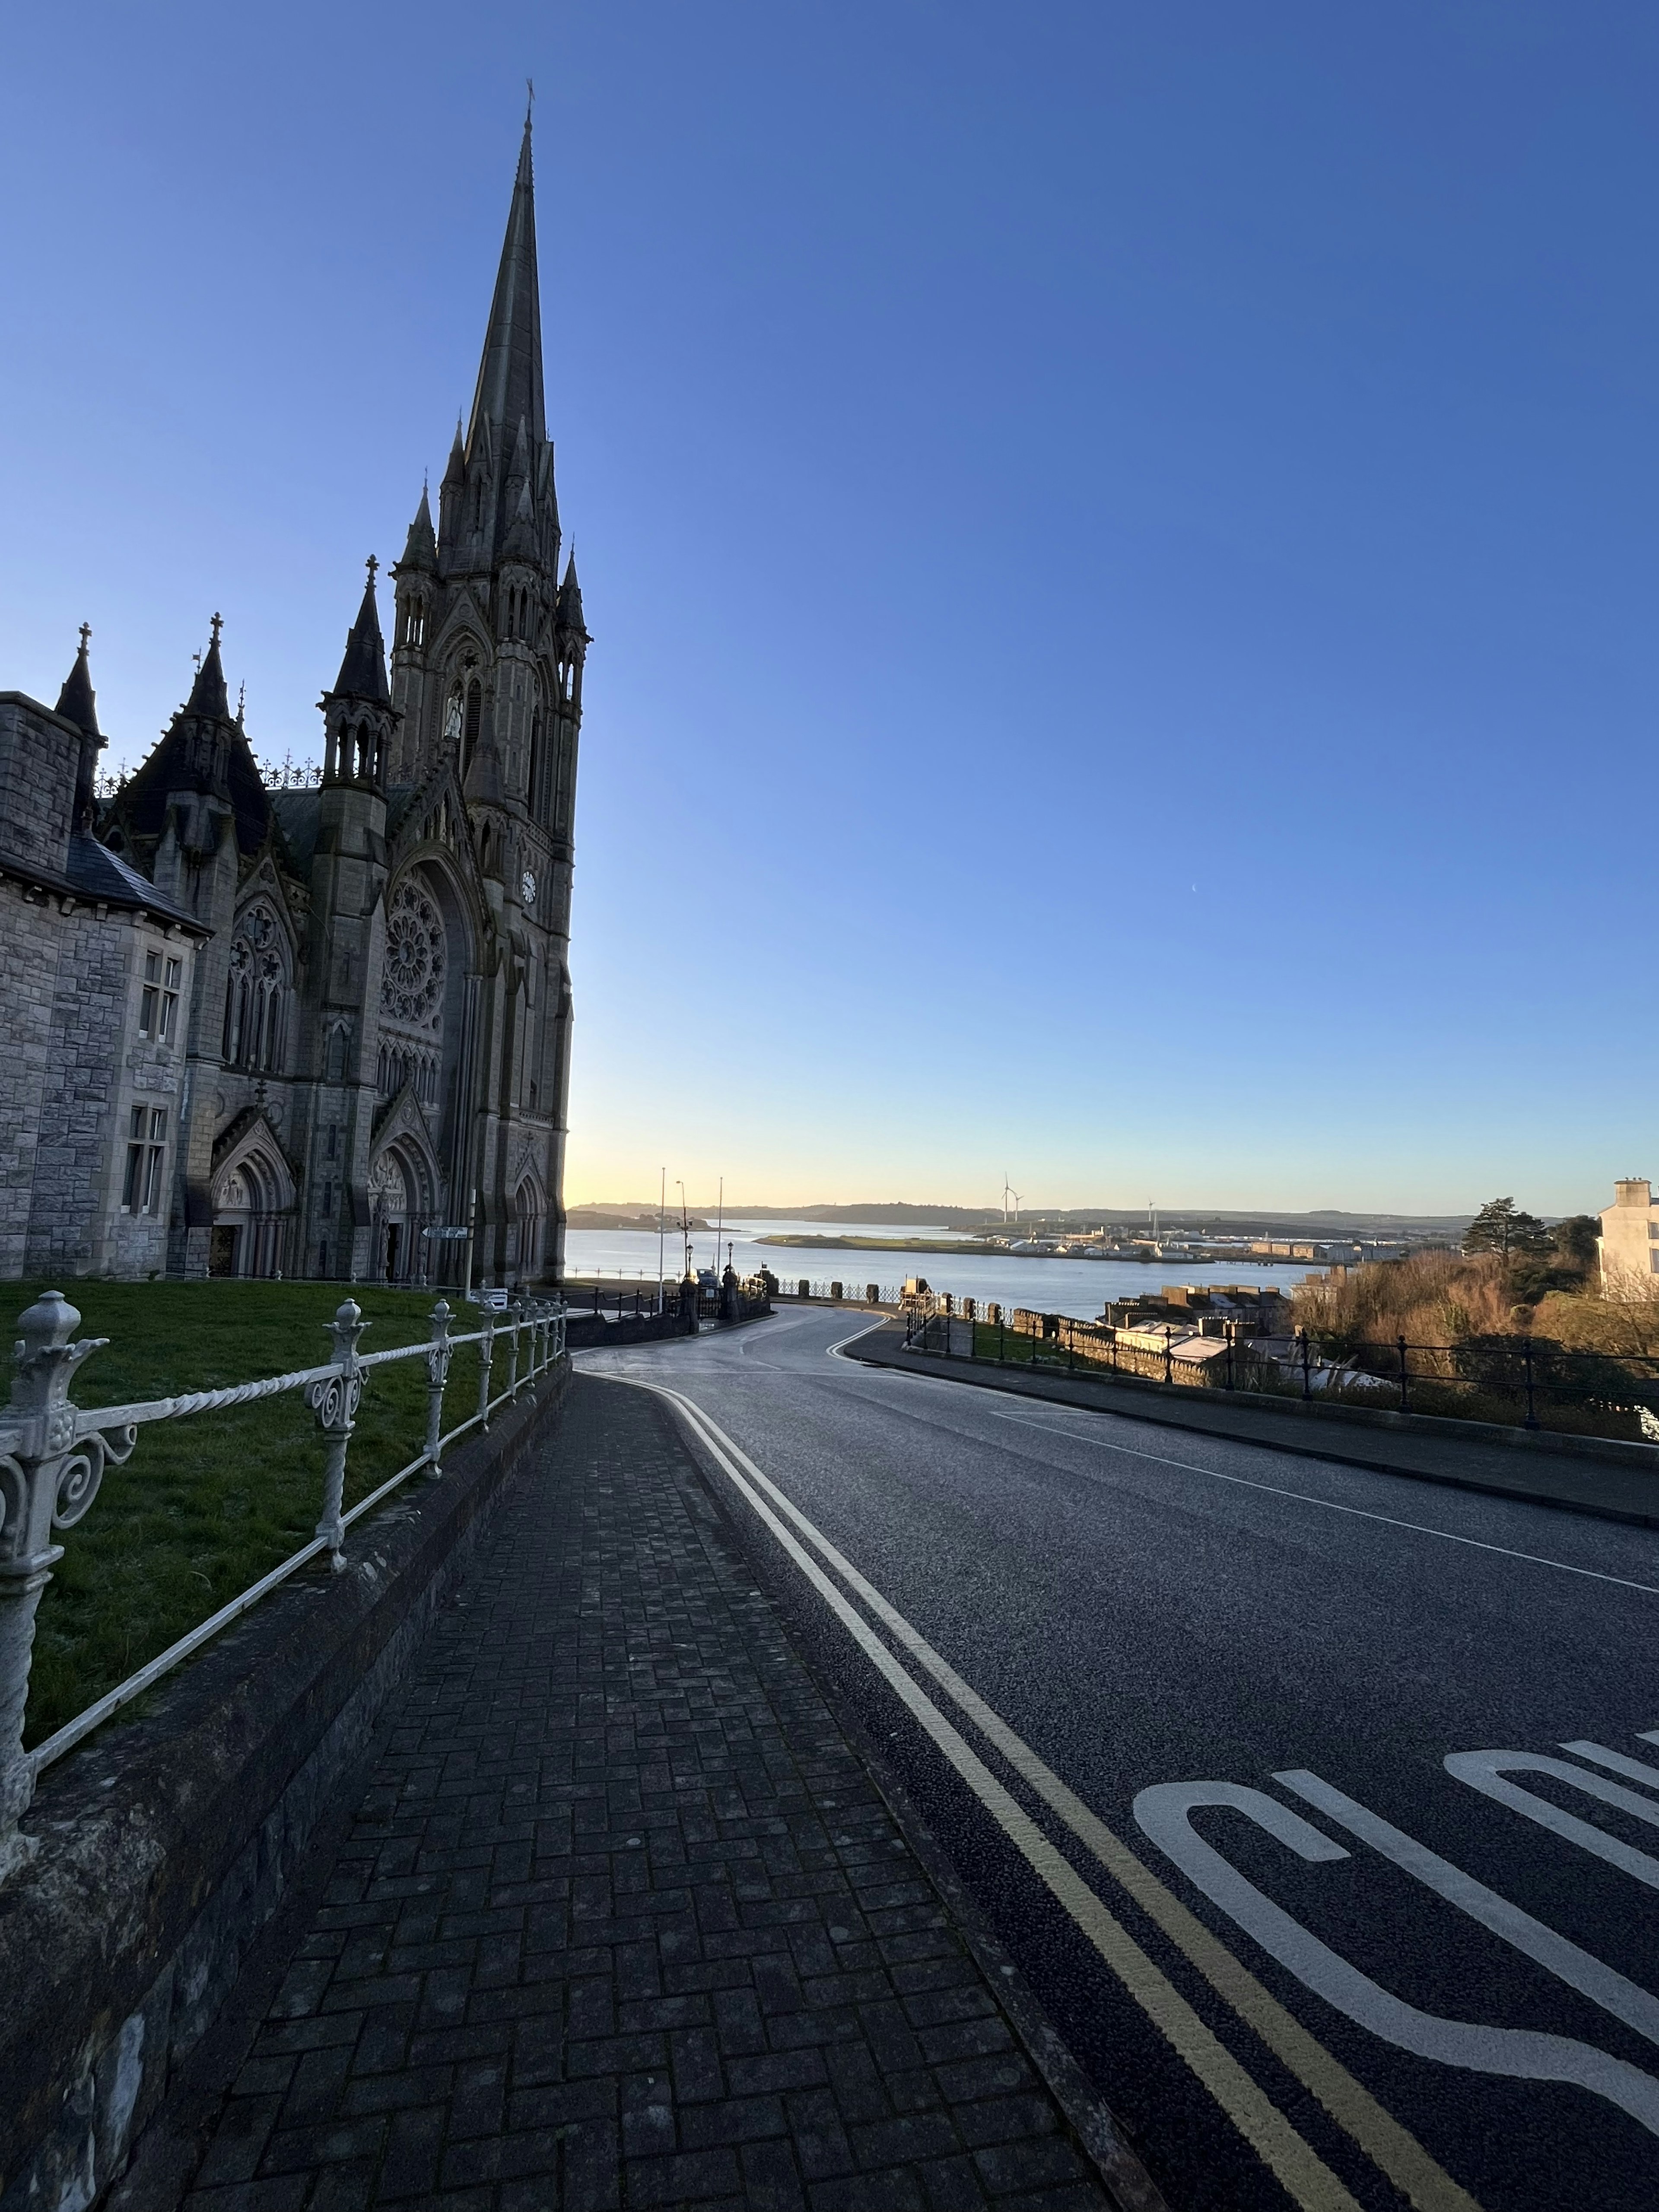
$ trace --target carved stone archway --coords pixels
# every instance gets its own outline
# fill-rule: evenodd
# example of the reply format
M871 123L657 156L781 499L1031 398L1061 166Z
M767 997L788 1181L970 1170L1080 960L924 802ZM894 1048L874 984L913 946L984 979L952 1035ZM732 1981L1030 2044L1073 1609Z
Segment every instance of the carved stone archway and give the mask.
M268 1123L260 1115L217 1163L212 1177L209 1268L210 1275L270 1279L285 1272L289 1234L295 1212L296 1192L285 1158Z

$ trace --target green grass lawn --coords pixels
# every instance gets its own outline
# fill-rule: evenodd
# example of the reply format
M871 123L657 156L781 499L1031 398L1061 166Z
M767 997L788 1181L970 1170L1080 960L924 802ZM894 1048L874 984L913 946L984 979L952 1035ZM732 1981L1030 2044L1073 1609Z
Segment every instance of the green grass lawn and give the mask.
M130 1461L106 1468L100 1492L84 1522L62 1534L64 1553L39 1605L25 1742L37 1743L310 1540L321 1510L324 1449L314 1416L298 1390L245 1407L142 1426ZM79 1334L111 1340L82 1364L70 1389L76 1402L88 1409L236 1383L325 1362L333 1355L326 1326L347 1291L341 1285L221 1280L137 1284L64 1280L56 1285L83 1316ZM370 1370L346 1463L345 1504L349 1506L416 1455L425 1440L426 1363L414 1359ZM425 1341L435 1291L398 1292L361 1285L351 1291L369 1323L359 1342L362 1353ZM453 1428L477 1407L477 1347L467 1346L453 1355L445 1401L444 1429ZM3 1285L7 1343L15 1340L14 1322L45 1285ZM477 1327L477 1311L449 1295L457 1333ZM498 1346L491 1387L504 1385L507 1347Z

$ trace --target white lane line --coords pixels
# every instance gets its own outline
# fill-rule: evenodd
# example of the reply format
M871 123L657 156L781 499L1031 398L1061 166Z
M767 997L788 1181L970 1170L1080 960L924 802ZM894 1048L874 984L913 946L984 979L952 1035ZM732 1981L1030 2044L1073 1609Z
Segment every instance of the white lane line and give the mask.
M1047 1803L1419 2212L1480 2212L1474 2199L1073 1792L693 1401L660 1384L645 1384L669 1401L996 1820L1136 2000L1300 2205L1353 2203L1346 2191L1088 1886L1084 1883L770 1510L760 1492L777 1505L954 1700L1024 1782ZM1286 2176L1293 2171L1320 2193L1304 2197ZM1273 2145L1289 2165L1276 2163Z
M846 1358L844 1347L858 1341L882 1328L889 1316L883 1316L868 1326L839 1340L826 1349L826 1356Z
M1357 2202L991 1771L744 1477L731 1455L738 1449L693 1402L660 1385L647 1385L674 1405L740 1495L777 1540L1041 1880L1194 2073L1303 2212L1362 2212Z
M1646 1594L1659 1595L1659 1587L1487 1542L1255 1480L1083 1433L1058 1432L1097 1449L1196 1473L1214 1480L1245 1487L1340 1513L1565 1572L1601 1581ZM994 1418L1053 1435L1056 1433L1047 1423L987 1407ZM1257 1445L1244 1440L1247 1449L1271 1450L1271 1445Z

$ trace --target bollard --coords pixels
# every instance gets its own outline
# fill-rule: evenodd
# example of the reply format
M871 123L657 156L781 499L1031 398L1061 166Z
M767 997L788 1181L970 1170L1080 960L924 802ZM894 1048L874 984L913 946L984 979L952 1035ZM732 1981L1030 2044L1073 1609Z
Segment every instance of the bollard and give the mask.
M0 1882L34 1852L36 1840L19 1834L18 1823L33 1799L35 1765L21 1747L38 1603L64 1547L52 1541L52 1532L77 1524L95 1501L106 1463L124 1464L136 1443L136 1426L77 1436L78 1415L66 1393L80 1364L108 1340L70 1340L82 1316L56 1290L47 1291L20 1316L9 1414L17 1427L0 1462Z
M308 1384L306 1397L316 1414L326 1443L323 1513L314 1532L329 1544L331 1571L342 1572L346 1564L343 1551L343 1527L341 1516L346 1454L364 1383L356 1347L366 1325L356 1302L349 1297L338 1307L329 1330L333 1340L337 1371Z
M430 1316L431 1341L426 1355L428 1375L428 1428L426 1450L429 1480L441 1479L443 1470L440 1462L443 1401L447 1373L453 1352L447 1330L452 1310L441 1297Z

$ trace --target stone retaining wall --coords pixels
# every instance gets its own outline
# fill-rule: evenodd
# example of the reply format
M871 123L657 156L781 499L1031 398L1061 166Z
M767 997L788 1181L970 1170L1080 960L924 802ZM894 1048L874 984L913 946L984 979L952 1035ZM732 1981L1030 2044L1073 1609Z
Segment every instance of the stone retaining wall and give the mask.
M541 1378L537 1398L498 1413L493 1429L447 1454L441 1483L412 1478L379 1514L349 1531L348 1571L296 1577L155 1694L155 1710L134 1724L110 1723L43 1779L24 1826L40 1848L0 1893L0 2212L82 2212L110 2187L184 2057L214 2022L258 1932L277 1906L338 1779L370 1741L383 1700L471 1559L510 1474L550 1438L570 1375L567 1362Z

